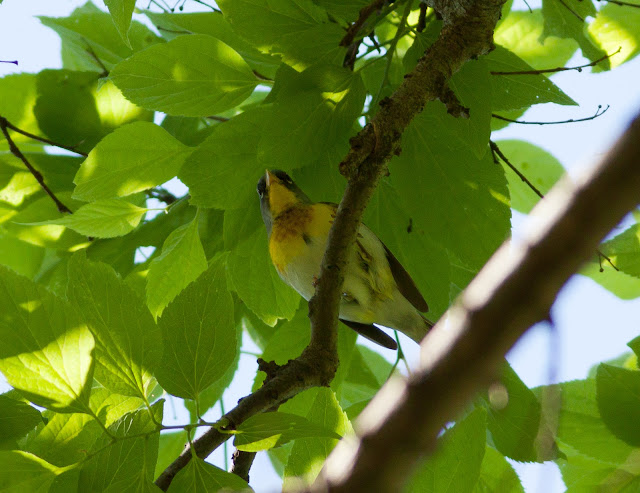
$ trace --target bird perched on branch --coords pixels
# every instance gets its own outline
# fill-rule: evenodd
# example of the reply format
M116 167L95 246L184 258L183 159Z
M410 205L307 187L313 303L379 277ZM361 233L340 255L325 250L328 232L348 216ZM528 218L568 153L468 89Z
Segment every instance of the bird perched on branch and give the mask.
M428 306L410 276L391 252L369 228L360 224L356 241L348 255L339 312L340 320L346 325L365 337L386 348L397 349L395 340L372 324L377 324L399 330L418 343L433 324L420 313L428 311ZM267 170L257 185L263 219L269 238L269 252L273 263L281 278L307 300L313 296L330 229L337 210L337 204L311 201L283 170Z

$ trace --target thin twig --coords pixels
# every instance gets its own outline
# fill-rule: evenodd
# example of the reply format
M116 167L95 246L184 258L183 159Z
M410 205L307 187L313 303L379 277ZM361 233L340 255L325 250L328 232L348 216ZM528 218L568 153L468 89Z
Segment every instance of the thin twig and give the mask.
M0 63L4 63L13 64L17 66L18 65L18 61L17 60L11 61L0 60Z
M359 15L355 22L349 26L345 35L340 42L338 46L348 47L353 43L356 36L362 27L373 12L381 8L384 4L386 0L373 0L372 3L364 7L359 11Z
M33 134L29 132L23 130L15 126L10 122L4 118L0 116L0 119L4 120L4 125L9 129L32 139L46 144L52 146L67 150L87 158L88 154L77 150L73 147L67 146L39 136Z
M592 120L603 115L609 108L609 104L605 109L601 111L603 105L599 105L597 110L595 114L589 117L578 119L570 119L562 121L540 122L535 122L516 120L507 118L496 114L492 114L492 117L500 120L509 122L514 123L526 125L546 125L563 124L581 122Z
M230 118L213 115L209 116L206 117L206 118L217 121L222 122L230 121L229 120Z
M547 73L554 73L558 72L575 70L582 73L582 69L594 66L603 61L617 54L622 50L620 46L617 51L613 53L605 55L597 60L590 63L579 66L571 67L560 67L548 69L533 70L517 71L491 71L490 74L493 75L535 75Z
M426 3L422 2L420 4L419 18L418 21L416 28L417 32L422 32L426 26L426 17L427 7Z
M566 9L578 19L582 22L584 23L585 21L581 16L570 7L566 4L564 0L558 0Z
M154 26L160 31L162 31L174 34L194 34L190 31L186 30L174 30L168 29L158 25Z
M526 176L517 169L502 152L498 146L494 141L490 140L490 147L492 152L494 163L499 164L496 154L512 171L514 171L521 180L537 195L542 199L544 195L531 181L526 178ZM604 258L616 271L620 270L613 264L612 260L598 249L596 251L600 259ZM600 266L601 273L604 270L600 264Z
M0 128L9 146L10 152L16 157L21 160L40 185L43 190L49 195L56 205L59 212L71 214L72 212L68 207L59 200L53 192L46 184L42 175L38 170L34 168L24 155L19 149L9 135L8 128L13 129L6 118L0 116Z
M90 43L83 36L82 40L86 43L87 47L85 50L94 60L99 66L103 70L99 77L106 77L110 74L108 70L100 58L98 57Z

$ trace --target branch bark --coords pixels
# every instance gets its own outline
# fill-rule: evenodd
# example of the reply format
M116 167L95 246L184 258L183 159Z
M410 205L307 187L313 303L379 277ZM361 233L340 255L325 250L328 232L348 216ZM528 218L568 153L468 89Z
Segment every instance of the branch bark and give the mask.
M431 46L392 96L380 102L381 108L370 124L351 140L351 148L340 166L341 173L348 179L348 184L332 225L314 297L309 301L309 315L311 322L311 341L300 356L283 367L256 392L240 400L238 406L221 418L219 426L209 430L192 443L197 457L205 458L231 435L224 431L231 430L250 417L283 402L306 389L316 386L329 386L338 366L337 345L337 331L340 293L343 282L343 268L346 263L348 249L353 242L364 210L380 178L387 170L386 166L391 157L400 152L400 140L402 133L414 116L420 112L426 103L447 94L446 82L467 61L493 49L492 37L504 0L459 0L444 2L441 6L444 26L438 40ZM174 476L191 460L191 450L188 446L183 452L156 480L156 485L166 492Z
M506 243L498 250L453 306L422 342L421 366L408 381L392 380L383 387L357 421L358 438L341 441L326 463L323 472L311 491L356 493L369 491L388 492L399 491L419 458L433 451L438 434L447 421L454 419L475 394L496 379L505 354L531 325L546 318L558 292L571 275L592 256L602 238L632 209L640 202L640 114L602 161L573 186L567 178L555 186L533 212L525 238L517 245Z

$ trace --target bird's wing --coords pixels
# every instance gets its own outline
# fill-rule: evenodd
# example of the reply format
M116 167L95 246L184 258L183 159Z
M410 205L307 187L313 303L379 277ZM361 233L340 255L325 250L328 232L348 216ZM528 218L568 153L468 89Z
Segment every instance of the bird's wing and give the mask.
M420 312L428 312L428 305L409 274L389 249L383 244L392 275L401 294Z
M380 329L371 324L370 325L340 319L340 321L355 331L359 334L383 347L388 349L397 350L397 345L396 341Z

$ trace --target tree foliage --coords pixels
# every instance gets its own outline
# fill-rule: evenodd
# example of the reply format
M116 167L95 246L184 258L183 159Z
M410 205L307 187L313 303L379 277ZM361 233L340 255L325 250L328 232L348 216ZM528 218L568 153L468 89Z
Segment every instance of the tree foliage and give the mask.
M224 430L242 453L266 451L286 486L313 481L338 439L353 432L352 423L395 369L379 354L357 343L354 333L340 326L338 344L340 367L330 387L306 390L269 413L258 414L228 431L226 422L208 423L201 417L218 402L237 371L241 339L250 336L265 360L282 364L299 355L310 339L306 303L280 280L270 261L254 185L266 167L284 169L314 201L340 201L345 185L336 168L355 134L366 124L438 37L443 25L434 11L415 1L377 2L366 17L366 0L218 0L219 10L185 13L162 11L154 1L151 10L135 10L135 0L105 0L108 13L89 2L65 18L41 18L62 40L63 69L5 76L0 83L0 244L0 369L13 389L0 396L0 491L159 491L153 482L202 425ZM597 71L614 69L640 53L640 1L595 6L592 0L543 0L541 9L514 11L508 1L495 31L495 50L464 65L448 84L466 119L439 100L429 103L402 134L402 153L389 163L390 174L378 187L363 218L409 271L429 304L432 319L440 317L511 231L511 209L527 214L563 174L562 164L545 150L519 139L490 143L491 132L518 117L535 104L576 105L570 94L550 80L544 70L562 66L579 50ZM640 342L630 341L631 353L600 365L586 379L529 389L508 365L503 369L501 385L480 396L442 437L438 453L424 462L408 482L406 491L524 491L509 461L557 463L569 491L632 491L640 484L640 473L632 463L640 445L640 374L636 365ZM583 272L623 299L640 297L640 234L635 224L605 243ZM175 478L169 491L243 490L248 484L238 477L195 457ZM182 426L162 425L167 399L184 402L192 418ZM189 188L187 193L176 197L176 177ZM348 26L360 25L353 38L343 44ZM257 372L254 389L264 381L264 372Z

